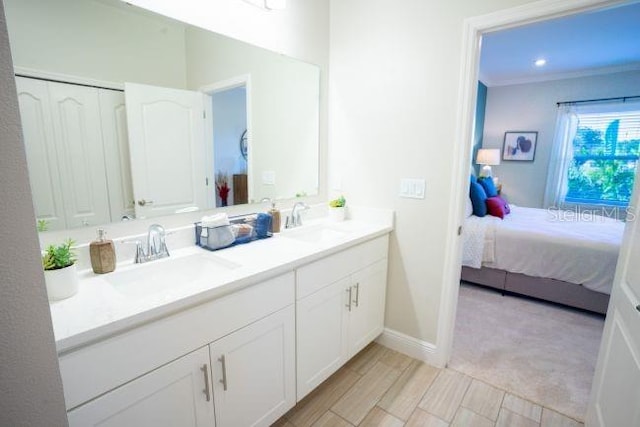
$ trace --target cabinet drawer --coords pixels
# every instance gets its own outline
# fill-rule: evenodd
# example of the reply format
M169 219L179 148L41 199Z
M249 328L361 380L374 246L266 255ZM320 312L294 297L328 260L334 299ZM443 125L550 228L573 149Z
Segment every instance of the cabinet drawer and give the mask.
M59 361L67 409L71 409L124 383L140 376L179 357L281 309L294 302L294 273L288 273L259 284L251 286L223 297L169 316L60 356Z
M299 268L296 272L296 297L298 300L315 292L323 287L328 285L357 271L381 259L387 257L388 249L388 234L377 238L340 252Z

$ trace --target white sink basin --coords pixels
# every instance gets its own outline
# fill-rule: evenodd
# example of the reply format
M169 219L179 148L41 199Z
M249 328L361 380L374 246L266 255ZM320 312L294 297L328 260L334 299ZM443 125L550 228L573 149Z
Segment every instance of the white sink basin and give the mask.
M318 243L340 239L347 235L349 232L326 226L311 226L303 228L291 230L282 233L282 237L293 239L305 242Z
M114 289L124 295L131 297L142 297L167 291L191 283L206 280L210 280L241 266L238 264L209 255L198 254L177 258L168 258L134 266L124 271L117 271L104 276L105 280L112 285Z

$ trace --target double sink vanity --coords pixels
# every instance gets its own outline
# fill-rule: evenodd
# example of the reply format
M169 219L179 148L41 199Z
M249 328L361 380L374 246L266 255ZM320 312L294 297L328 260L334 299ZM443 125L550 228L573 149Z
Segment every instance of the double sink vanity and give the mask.
M339 223L318 219L266 239L211 252L193 245L193 227L173 232L191 235L191 245L168 248L172 256L143 264L123 261L113 273L98 276L89 270L80 272L80 292L70 299L50 304L70 426L269 426L383 331L387 271L388 237L393 225L393 212L379 211Z

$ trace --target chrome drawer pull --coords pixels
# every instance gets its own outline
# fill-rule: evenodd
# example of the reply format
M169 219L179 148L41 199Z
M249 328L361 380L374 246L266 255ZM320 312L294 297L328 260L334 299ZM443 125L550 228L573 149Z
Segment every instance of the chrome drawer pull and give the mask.
M211 398L210 392L209 379L208 370L208 366L209 365L205 364L200 368L203 372L205 384L205 389L202 391L205 393L207 402L209 402Z
M227 379L226 366L226 362L225 355L223 355L217 360L221 362L222 366L222 379L218 381L223 384L223 390L227 392Z

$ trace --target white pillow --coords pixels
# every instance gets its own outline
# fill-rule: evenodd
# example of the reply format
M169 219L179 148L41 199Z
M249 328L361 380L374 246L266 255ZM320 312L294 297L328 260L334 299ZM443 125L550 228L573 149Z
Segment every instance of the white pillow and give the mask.
M473 208L472 203L470 197L467 197L466 199L465 214L465 218L466 218L470 217L473 213Z

